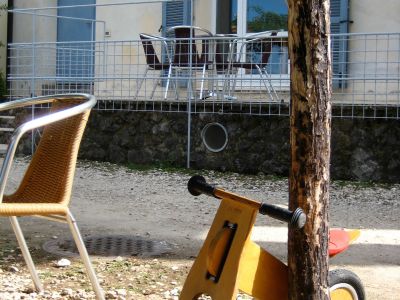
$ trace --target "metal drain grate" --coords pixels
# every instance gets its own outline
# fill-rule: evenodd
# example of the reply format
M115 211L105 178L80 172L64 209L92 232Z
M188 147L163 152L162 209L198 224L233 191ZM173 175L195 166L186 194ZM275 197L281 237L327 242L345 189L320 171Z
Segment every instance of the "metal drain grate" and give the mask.
M115 236L89 236L83 239L88 252L90 255L101 256L159 256L171 252L171 245L164 241L147 240L141 237L135 236L124 236L119 235ZM75 256L79 255L77 248L73 240L69 239L55 239L46 242L43 246L44 250L50 253L65 256Z

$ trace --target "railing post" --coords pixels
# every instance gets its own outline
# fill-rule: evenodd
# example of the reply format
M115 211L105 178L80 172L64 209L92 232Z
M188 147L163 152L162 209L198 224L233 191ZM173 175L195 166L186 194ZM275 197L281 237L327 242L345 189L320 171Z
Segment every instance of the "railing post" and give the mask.
M191 142L191 102L192 96L195 101L195 93L193 96L192 75L193 75L192 71L192 50L193 36L193 32L194 31L190 30L189 52L189 78L187 88L188 101L187 102L188 123L187 134L187 167L189 170L190 166L190 162ZM190 23L191 27L193 24L193 0L190 0L190 6L191 6L190 10L191 14Z
M35 81L36 75L36 23L37 11L35 10L33 15L32 22L32 67L31 88L31 97L35 97L36 93L35 94L35 89L36 79ZM35 141L34 130L32 131L31 140L31 152L33 155L35 148ZM34 119L35 115L35 105L32 105L32 120Z

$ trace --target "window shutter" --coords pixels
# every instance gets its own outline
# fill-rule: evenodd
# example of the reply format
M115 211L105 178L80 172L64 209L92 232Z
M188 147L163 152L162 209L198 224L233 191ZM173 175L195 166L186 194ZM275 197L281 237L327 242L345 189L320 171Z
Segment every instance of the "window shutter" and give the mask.
M179 0L181 1L163 2L162 12L163 18L162 22L163 36L165 36L165 32L167 28L174 26L183 25L191 25L191 4L190 0Z
M349 4L349 0L331 0L330 5L331 27L332 41L331 45L332 57L333 83L333 87L336 88L344 87L346 81L341 78L346 77L347 73L347 52L348 40L347 36L335 36L334 34L344 33L348 33L348 26L349 22L348 17Z
M163 2L162 7L162 36L166 37L166 29L173 26L186 25L192 25L191 12L191 0L178 0L176 1ZM186 82L184 83L179 83L181 87L186 87ZM167 77L168 70L164 70L164 77ZM163 56L164 63L166 58L165 52ZM163 79L162 85L164 86L166 82ZM169 36L167 37L171 38L174 36ZM171 54L173 49L170 49Z

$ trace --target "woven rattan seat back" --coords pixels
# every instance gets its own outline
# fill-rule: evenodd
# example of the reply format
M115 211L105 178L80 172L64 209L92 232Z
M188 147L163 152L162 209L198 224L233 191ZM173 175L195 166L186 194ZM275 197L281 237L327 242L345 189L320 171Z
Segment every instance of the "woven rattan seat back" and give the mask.
M67 205L70 199L75 167L80 143L90 111L86 112L45 126L40 142L32 158L31 162L19 187L14 194L8 196L4 196L3 203L57 203ZM78 104L79 100L72 100L65 99L54 101L50 112L62 110Z

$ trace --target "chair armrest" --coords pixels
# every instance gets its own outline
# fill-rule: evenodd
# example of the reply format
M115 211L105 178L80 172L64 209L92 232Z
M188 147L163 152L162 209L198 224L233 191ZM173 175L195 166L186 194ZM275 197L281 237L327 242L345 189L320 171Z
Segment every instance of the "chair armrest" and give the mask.
M180 29L185 28L191 30L199 31L204 33L209 36L212 37L213 35L210 31L204 28L196 26L188 25L176 25L178 26L173 26L166 29L166 32L167 34L173 32L177 29Z
M272 40L277 37L276 35L276 31L265 31L263 32L255 33L243 38L238 38L233 40L232 44L241 44L240 49L238 53L234 53L234 47L231 48L231 52L229 56L229 60L233 62L233 58L235 54L237 54L239 59L240 60L241 60L244 53L244 48L247 44L251 44L256 42L258 41L262 41L267 39L271 39ZM271 35L266 35L266 34L270 34Z
M169 50L168 40L166 39L162 39L164 40L160 40L163 42L164 46L168 61L169 64L172 64L172 56Z
M172 56L169 50L169 47L168 42L175 42L170 39L163 37L142 33L139 35L143 36L152 42L156 41L160 41L164 46L168 61L169 64L173 63L172 62ZM156 53L157 57L158 55L158 53ZM159 57L163 54L161 53L159 54L161 54ZM154 45L153 46L154 48Z
M10 140L0 173L0 203L2 202L4 191L18 144L22 136L28 131L77 115L91 109L96 104L96 100L93 95L81 94L71 94L67 95L58 95L39 97L22 99L0 104L0 111L28 106L38 104L42 104L54 102L55 100L62 99L86 99L86 101L64 110L55 112L24 123L15 130Z

